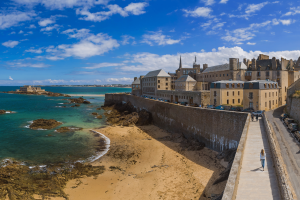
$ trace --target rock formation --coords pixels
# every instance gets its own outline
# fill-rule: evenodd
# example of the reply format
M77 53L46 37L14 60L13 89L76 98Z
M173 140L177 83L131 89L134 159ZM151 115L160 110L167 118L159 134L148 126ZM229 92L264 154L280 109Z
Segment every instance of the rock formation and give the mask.
M4 110L0 110L0 114L13 113L12 111Z
M69 132L78 131L83 129L84 128L76 127L61 127L55 131L59 133Z
M152 117L151 113L145 110L142 110L138 112L130 102L124 104L122 103L118 103L113 105L109 107L102 107L102 108L107 111L103 114L107 117L107 122L110 124L118 125L123 126L137 125L141 126L151 124L152 122Z
M40 129L48 129L46 130L54 128L62 124L62 123L57 121L53 119L48 120L46 119L36 119L38 120L34 120L33 123L28 127L35 130Z
M81 104L83 103L84 104L90 104L90 102L85 99L81 97L77 98L72 98L68 100L72 103Z

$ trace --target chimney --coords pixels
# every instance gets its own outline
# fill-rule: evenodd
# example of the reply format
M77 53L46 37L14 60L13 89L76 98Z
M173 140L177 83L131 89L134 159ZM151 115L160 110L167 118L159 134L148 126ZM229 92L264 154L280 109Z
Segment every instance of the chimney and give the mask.
M203 71L208 68L208 64L203 64Z
M247 67L247 59L245 57L243 60L243 62Z
M134 81L137 80L137 77L134 77Z
M252 60L252 70L255 70L253 71L257 70L256 67L256 59L254 57Z
M229 58L229 69L232 70L237 70L238 68L239 63L239 59L237 58Z
M276 59L274 56L272 59L272 70L276 70L277 68L277 64Z

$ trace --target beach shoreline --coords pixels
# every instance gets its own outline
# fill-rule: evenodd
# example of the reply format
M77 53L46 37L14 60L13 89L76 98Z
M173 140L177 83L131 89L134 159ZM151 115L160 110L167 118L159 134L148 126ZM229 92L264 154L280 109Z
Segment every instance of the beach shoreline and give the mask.
M206 200L211 193L218 194L222 193L226 185L226 181L220 183L213 186L211 185L218 177L221 171L225 169L216 157L217 152L205 148L201 150L194 151L188 150L182 146L186 139L175 136L153 125L139 127L135 126L130 127L112 126L92 130L104 135L111 140L110 147L108 152L96 161L89 163L95 166L105 166L105 172L96 178L89 177L72 180L68 182L64 192L73 200L87 199L91 200L106 199L132 199L136 200L143 199L197 199ZM62 198L52 198L56 200L60 200Z

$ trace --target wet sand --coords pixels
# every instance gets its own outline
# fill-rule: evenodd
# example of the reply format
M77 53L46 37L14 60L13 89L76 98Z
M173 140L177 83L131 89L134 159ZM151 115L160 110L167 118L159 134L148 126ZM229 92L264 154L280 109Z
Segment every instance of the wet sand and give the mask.
M196 151L189 151L182 145L187 140L179 136L170 137L171 134L155 126L132 127L108 127L94 131L100 132L110 138L111 142L111 147L107 154L92 164L95 165L104 165L106 169L104 173L95 178L82 178L69 181L64 191L68 194L70 200L80 200L84 199L91 200L116 200L120 199L125 200L147 200L145 199L153 200L160 199L173 200L202 199L200 200L210 199L211 194L221 194L225 187L226 181L220 183L214 186L211 185L218 177L219 173L225 169L215 157L217 153L206 148ZM63 198L52 198L58 200Z

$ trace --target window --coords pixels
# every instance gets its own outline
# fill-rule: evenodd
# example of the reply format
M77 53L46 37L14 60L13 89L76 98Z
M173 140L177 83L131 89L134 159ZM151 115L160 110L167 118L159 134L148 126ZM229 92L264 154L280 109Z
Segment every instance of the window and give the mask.
M265 98L267 98L267 93L265 93Z
M158 85L158 88L160 88L160 85Z
M235 100L233 99L232 101L234 105L235 101Z
M227 88L229 88L229 84L227 82L226 87Z
M269 97L271 97L271 92L269 92Z
M286 93L287 89L285 86L285 91Z
M253 83L250 83L249 85L249 89L253 89Z
M228 74L227 75L228 77Z
M233 92L233 97L234 95L234 90Z
M227 103L229 106L229 100L227 98Z
M257 76L260 77L260 72L257 72Z
M160 83L160 80L158 80L158 83Z
M166 86L168 86L168 83L166 83Z
M273 106L274 104L274 99L273 101Z
M238 91L238 97L240 95L240 91Z
M264 88L266 89L267 88L267 84L264 84Z
M267 102L265 102L265 107L267 107Z
M225 74L223 74L223 77L225 77Z
M276 99L276 103L277 105L277 101Z
M266 74L266 76L269 76L269 71L267 71Z
M253 102L249 102L249 108L253 108Z
M276 91L276 95L277 97L277 93Z
M272 92L272 97L274 97L274 92Z
M214 88L216 88L216 82L214 85Z
M229 96L229 92L227 92L227 96Z
M217 94L215 90L214 92L214 96L217 96Z
M250 92L249 95L249 99L253 99L253 92Z
M236 87L234 86L236 85L232 84L232 88Z
M238 103L240 103L240 99L238 99Z
M218 77L217 73L216 76L217 77Z

